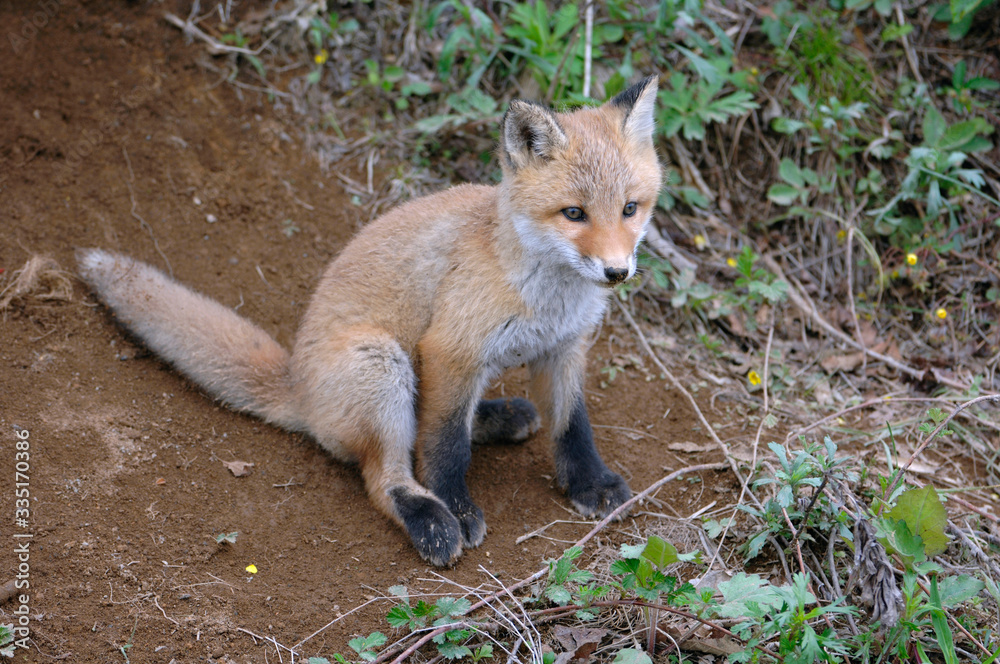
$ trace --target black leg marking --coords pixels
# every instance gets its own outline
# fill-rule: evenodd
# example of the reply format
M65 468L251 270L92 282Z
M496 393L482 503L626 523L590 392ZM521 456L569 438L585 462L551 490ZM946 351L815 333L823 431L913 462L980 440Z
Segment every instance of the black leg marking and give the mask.
M568 424L564 432L556 437L556 462L558 481L567 492L575 507L586 517L605 516L631 497L631 492L623 478L608 469L600 457L593 440L593 434L582 395L578 395Z
M462 540L461 527L456 518L444 504L432 497L416 495L403 486L395 486L388 491L397 513L400 517L408 534L421 557L435 566L446 566L452 564L462 552Z
M486 533L486 525L482 511L471 499L466 482L466 476L471 460L471 446L470 433L466 424L466 409L459 409L447 420L438 432L432 448L425 450L423 462L423 482L436 496L440 498L459 522L465 546L475 547L482 543Z
M541 420L534 406L528 400L518 397L480 401L477 406L472 429L472 445L499 445L523 443L541 427Z

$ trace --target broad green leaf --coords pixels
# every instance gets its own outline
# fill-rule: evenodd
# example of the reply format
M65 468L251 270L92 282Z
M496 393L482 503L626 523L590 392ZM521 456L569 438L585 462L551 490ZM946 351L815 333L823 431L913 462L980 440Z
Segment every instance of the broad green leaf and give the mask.
M445 597L441 597L435 604L442 617L449 618L465 615L471 609L471 602L467 599L463 598Z
M437 645L439 654L449 660L453 660L471 656L472 654L471 650L466 646L452 643L447 641Z
M924 552L929 557L942 553L947 547L948 539L945 533L947 522L947 514L933 486L929 485L921 489L912 489L905 492L898 499L896 505L889 513L890 518L904 521L913 535L918 535L924 541Z
M956 123L947 129L942 136L937 146L942 151L958 150L980 133L980 128L979 124L972 120Z
M781 607L784 601L780 593L770 584L758 575L750 575L740 572L728 581L720 582L717 589L722 593L724 601L718 608L718 616L726 618L737 618L745 615L748 603L753 603L766 609L776 609Z
M671 544L658 536L651 535L641 554L645 558L661 569L671 564L679 561L677 549Z
M951 608L974 597L987 586L981 581L966 575L960 575L947 577L939 580L939 591L942 608Z
M801 170L791 159L783 158L780 163L779 170L780 177L788 183L798 188L804 187L805 182Z
M644 651L630 648L619 650L612 664L652 664L651 658Z
M777 204L786 206L794 204L800 195L800 190L791 185L780 183L775 183L768 189L767 196L771 201Z
M545 595L556 604L560 606L564 606L569 603L572 599L571 593L562 586L551 586L544 591Z

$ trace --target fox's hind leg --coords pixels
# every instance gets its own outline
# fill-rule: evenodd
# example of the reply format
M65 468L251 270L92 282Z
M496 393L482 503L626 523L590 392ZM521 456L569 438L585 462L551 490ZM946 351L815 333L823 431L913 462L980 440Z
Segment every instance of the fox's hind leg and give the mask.
M515 444L523 442L537 432L541 425L541 419L532 403L524 398L514 397L478 401L472 424L471 441L473 445L496 445Z
M369 496L375 505L406 531L421 557L437 567L452 564L462 551L463 537L459 522L442 500L414 480L412 455L417 427L415 404L417 382L410 359L395 340L387 334L369 330L352 330L336 339L325 339L311 348L307 344L296 350L297 360L304 357L303 366L315 369L304 392L310 402L310 430L319 442L337 457L358 460Z

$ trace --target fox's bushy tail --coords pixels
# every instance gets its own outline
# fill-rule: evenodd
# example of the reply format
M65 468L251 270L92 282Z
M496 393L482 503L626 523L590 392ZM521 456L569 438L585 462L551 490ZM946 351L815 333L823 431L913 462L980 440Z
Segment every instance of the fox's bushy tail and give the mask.
M149 265L123 255L97 249L81 249L76 252L80 274L105 304L113 310L118 320L151 350L174 366L211 395L233 409L254 414L269 422L290 430L299 430L304 426L296 411L289 369L289 353L264 331L219 303L191 290Z

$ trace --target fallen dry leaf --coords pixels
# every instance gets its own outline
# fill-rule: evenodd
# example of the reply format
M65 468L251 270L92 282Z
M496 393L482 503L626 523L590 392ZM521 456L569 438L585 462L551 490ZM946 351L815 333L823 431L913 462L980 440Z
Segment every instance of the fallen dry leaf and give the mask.
M820 365L827 373L832 374L841 371L848 373L852 372L856 369L863 363L865 356L863 352L852 353L828 356L820 361Z
M596 650L604 636L608 633L606 629L594 628L571 627L560 625L553 628L553 635L566 651L559 654L556 659L556 664L566 664L572 661L587 661Z
M222 463L230 470L235 477L242 477L250 474L250 470L255 464L251 462L237 461L227 462L223 461Z

